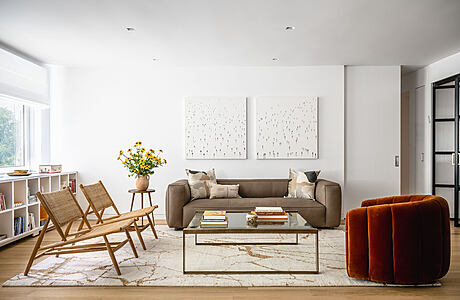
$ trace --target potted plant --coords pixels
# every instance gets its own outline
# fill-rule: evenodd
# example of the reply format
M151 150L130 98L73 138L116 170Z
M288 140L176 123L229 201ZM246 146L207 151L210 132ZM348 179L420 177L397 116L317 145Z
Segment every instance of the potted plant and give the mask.
M148 188L149 184L150 175L154 174L155 169L166 164L168 162L159 156L163 153L163 150L158 150L156 151L152 149L147 150L142 146L142 142L139 141L135 143L134 147L129 149L125 152L122 150L120 150L117 160L121 160L123 166L128 169L129 173L128 177L134 176L137 178L136 183L136 188L139 190L145 190Z

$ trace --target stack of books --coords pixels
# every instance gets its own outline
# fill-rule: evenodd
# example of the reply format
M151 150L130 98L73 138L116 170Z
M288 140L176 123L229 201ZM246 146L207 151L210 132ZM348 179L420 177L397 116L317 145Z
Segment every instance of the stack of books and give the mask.
M203 215L200 221L201 228L202 227L227 227L228 223L228 219L226 215L226 211L204 211Z
M287 221L288 221L288 216L286 212L280 207L256 207L254 212L257 216L257 222L258 224L265 223L272 223L281 224Z
M25 218L23 217L17 217L15 218L14 219L14 235L17 235L25 232Z

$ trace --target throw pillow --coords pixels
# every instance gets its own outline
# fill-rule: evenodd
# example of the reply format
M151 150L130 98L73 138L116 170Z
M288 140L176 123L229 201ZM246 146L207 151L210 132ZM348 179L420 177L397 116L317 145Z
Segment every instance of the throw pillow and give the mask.
M210 187L211 185L210 192L210 199L219 198L241 198L238 193L239 189L239 184L233 185L223 185L211 182Z
M289 178L290 180L288 186L288 194L287 198L301 198L314 199L315 185L318 176L321 171L310 171L306 172L298 171L291 169L289 171Z
M210 182L216 183L216 178L214 169L207 171L195 171L186 169L186 173L188 177L188 183L190 187L191 193L191 200L194 200L204 198L209 198L210 194Z

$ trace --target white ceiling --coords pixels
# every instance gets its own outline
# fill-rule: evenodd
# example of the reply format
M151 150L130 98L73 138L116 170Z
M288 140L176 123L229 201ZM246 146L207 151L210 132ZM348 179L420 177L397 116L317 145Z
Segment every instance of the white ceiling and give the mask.
M124 64L190 65L281 66L336 64L363 65L425 65L460 51L460 0L454 0L277 0L234 0L230 1L210 0L162 0L0 0L0 42L19 50L46 63L65 65L101 65ZM285 26L296 26L294 31L286 31ZM128 32L125 27L135 27L135 31ZM280 60L273 61L274 56ZM160 59L154 63L153 58Z

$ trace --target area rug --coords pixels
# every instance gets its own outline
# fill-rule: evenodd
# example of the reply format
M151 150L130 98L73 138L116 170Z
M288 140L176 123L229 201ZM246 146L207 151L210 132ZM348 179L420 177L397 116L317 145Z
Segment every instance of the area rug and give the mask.
M190 275L182 273L182 232L170 229L165 226L157 226L159 240L154 239L153 234L148 229L143 233L147 248L144 252L134 234L132 234L140 258L134 258L129 245L125 246L116 253L122 275L117 275L106 252L97 252L89 254L75 254L56 257L52 256L34 265L28 276L20 274L5 282L2 286L242 286L246 287L253 286L385 286L381 284L349 278L346 273L344 235L343 228L319 231L320 261L320 274L294 275L289 274L251 275L244 274L220 275ZM315 235L299 235L299 245L268 245L212 246L194 245L194 235L186 239L186 270L313 270L315 266ZM237 241L291 242L296 240L294 235L236 235L198 236L199 242L228 242ZM111 241L123 239L123 234L112 237ZM440 286L439 282L429 286Z

